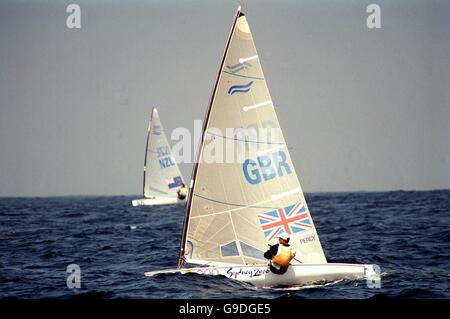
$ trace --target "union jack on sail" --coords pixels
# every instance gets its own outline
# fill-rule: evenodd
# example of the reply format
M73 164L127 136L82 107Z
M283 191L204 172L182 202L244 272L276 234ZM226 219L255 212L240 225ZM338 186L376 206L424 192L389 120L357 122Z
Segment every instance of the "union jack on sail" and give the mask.
M312 226L310 218L305 206L301 201L283 208L280 208L259 214L258 216L264 235L267 240L271 240L280 236L283 235L291 236L305 230L312 229Z

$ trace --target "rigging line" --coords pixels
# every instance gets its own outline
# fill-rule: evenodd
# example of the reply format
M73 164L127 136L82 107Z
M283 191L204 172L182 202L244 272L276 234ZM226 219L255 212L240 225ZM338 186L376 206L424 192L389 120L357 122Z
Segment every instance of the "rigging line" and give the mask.
M280 142L270 142L252 141L235 138L233 138L217 134L216 134L206 131L206 133L213 136L220 137L224 139L229 139L233 140L238 141L249 143L261 144L272 145L283 145L286 143Z
M261 80L265 80L265 78L257 77L247 76L234 73L229 72L224 70L222 70L222 72L228 74L240 77L252 79Z
M214 233L209 236L209 240L213 239L215 236L221 234L219 233L223 231L222 230L229 226L231 222L230 222L228 223L227 223ZM201 245L200 247L202 247ZM211 250L210 248L209 250Z

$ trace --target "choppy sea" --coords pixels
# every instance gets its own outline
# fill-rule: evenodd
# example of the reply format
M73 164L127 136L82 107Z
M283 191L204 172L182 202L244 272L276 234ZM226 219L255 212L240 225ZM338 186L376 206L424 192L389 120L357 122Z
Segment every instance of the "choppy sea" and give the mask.
M143 275L145 271L176 267L184 211L184 207L134 208L130 202L134 197L121 196L105 197L0 198L0 298L277 298L287 296L297 298L376 298L381 296L391 298L450 298L450 190L416 192L412 191L338 193L312 193L305 195L325 252L329 262L370 263L379 265L382 272L380 288L369 288L365 281L346 281L324 286L291 289L255 288L250 285L220 277L196 275L167 275L148 278ZM69 289L66 282L69 275L66 271L69 264L78 264L81 270L80 289Z

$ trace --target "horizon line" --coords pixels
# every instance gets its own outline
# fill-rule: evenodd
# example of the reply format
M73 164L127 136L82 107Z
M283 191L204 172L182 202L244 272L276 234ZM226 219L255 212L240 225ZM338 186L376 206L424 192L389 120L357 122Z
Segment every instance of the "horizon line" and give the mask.
M437 188L435 189L402 189L380 190L370 190L332 191L303 191L304 194L333 194L356 193L379 193L402 192L429 192L446 191L450 191L450 188ZM0 199L13 198L49 198L72 197L129 197L144 198L144 195L132 194L66 194L64 195L21 195L17 196L13 195L5 195L7 196L0 195Z

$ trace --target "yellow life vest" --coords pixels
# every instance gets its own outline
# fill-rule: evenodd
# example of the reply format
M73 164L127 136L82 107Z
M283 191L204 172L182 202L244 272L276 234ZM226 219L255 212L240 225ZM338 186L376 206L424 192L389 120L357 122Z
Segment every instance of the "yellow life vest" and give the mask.
M277 255L273 256L272 261L274 263L282 267L287 267L292 259L294 258L291 247L287 247L280 244L278 248Z
M186 196L187 194L187 188L180 188L179 191L180 196Z

